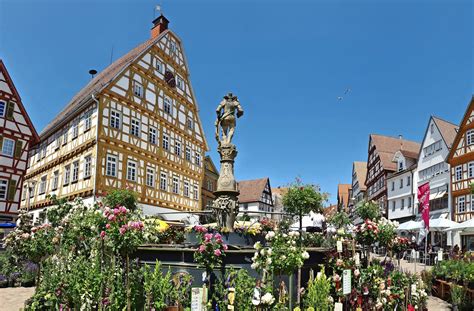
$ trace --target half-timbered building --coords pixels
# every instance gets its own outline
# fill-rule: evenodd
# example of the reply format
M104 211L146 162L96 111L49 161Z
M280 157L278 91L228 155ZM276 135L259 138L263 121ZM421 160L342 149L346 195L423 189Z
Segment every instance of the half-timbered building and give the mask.
M239 181L238 185L240 193L238 198L239 200L239 216L247 215L251 218L257 219L263 217L271 218L274 206L269 177L253 180Z
M215 198L214 192L217 188L217 182L219 177L219 173L210 156L206 156L204 160L204 179L202 184L201 197L201 206L203 210L207 209L211 209L212 203Z
M28 160L28 148L38 140L38 136L22 102L21 98L2 60L0 60L0 222L13 222L17 217L21 199L24 180L24 176L26 172Z
M473 96L461 122L452 147L448 155L448 163L450 164L451 174L452 212L454 221L461 222L474 218L473 196L471 186L474 181L474 96Z
M388 216L387 203L387 178L389 177L398 170L397 163L393 161L396 152L402 150L406 153L418 153L420 148L420 144L412 141L386 136L371 134L369 137L368 156L367 165L367 175L365 183L367 190L367 199L378 203L384 216Z
M201 210L200 191L204 173L203 160L207 146L198 113L198 107L189 78L189 71L181 39L168 28L169 21L162 15L154 20L150 38L114 62L95 77L69 102L65 108L40 134L41 139L32 152L27 179L36 182L36 188L31 190L31 202L23 204L36 211L52 204L45 195L52 194L71 199L75 197L84 197L91 202L113 189L131 188L139 194L139 201L145 214L160 214L165 220L189 220L187 212Z

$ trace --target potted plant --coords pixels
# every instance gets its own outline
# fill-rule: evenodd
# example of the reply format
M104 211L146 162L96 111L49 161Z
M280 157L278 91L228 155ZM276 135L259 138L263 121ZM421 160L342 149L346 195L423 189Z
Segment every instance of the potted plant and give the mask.
M453 311L457 311L462 303L464 299L465 291L465 289L461 286L454 284L452 284L450 290L451 297L451 301L453 306Z

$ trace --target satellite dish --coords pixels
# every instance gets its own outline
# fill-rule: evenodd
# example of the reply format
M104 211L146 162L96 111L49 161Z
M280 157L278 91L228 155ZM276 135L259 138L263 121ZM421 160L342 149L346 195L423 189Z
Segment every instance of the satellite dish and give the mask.
M89 69L89 74L90 74L92 78L96 75L94 74L97 74L97 70L93 69L91 69L90 71Z

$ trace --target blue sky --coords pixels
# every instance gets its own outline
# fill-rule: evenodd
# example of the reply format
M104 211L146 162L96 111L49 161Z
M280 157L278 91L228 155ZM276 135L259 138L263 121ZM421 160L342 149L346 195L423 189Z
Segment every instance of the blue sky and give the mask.
M299 175L304 182L321 184L322 190L332 193L330 201L335 202L337 183L350 183L352 161L367 159L368 134L375 133L396 136L402 134L405 138L420 141L430 115L435 115L458 124L473 93L473 4L468 0L424 1L411 0L391 1L336 1L211 1L192 1L166 0L161 2L164 13L170 21L170 26L183 40L190 68L191 78L200 108L200 114L214 160L218 159L212 134L216 106L226 92L231 91L238 95L246 113L238 124L235 141L240 151L235 165L237 179L270 177L272 186L286 185ZM39 132L89 80L88 70L94 68L100 71L110 63L112 46L117 58L148 38L155 5L161 1L90 1L0 0L0 56L5 63ZM339 101L348 87L352 90Z

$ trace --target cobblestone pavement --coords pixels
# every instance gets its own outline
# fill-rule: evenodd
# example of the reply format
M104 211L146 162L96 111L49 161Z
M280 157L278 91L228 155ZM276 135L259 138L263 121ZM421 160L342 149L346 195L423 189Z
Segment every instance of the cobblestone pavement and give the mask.
M14 288L0 288L0 310L5 311L15 311L22 310L24 306L24 302L33 295L34 291L34 287L24 288L26 287L16 287Z

